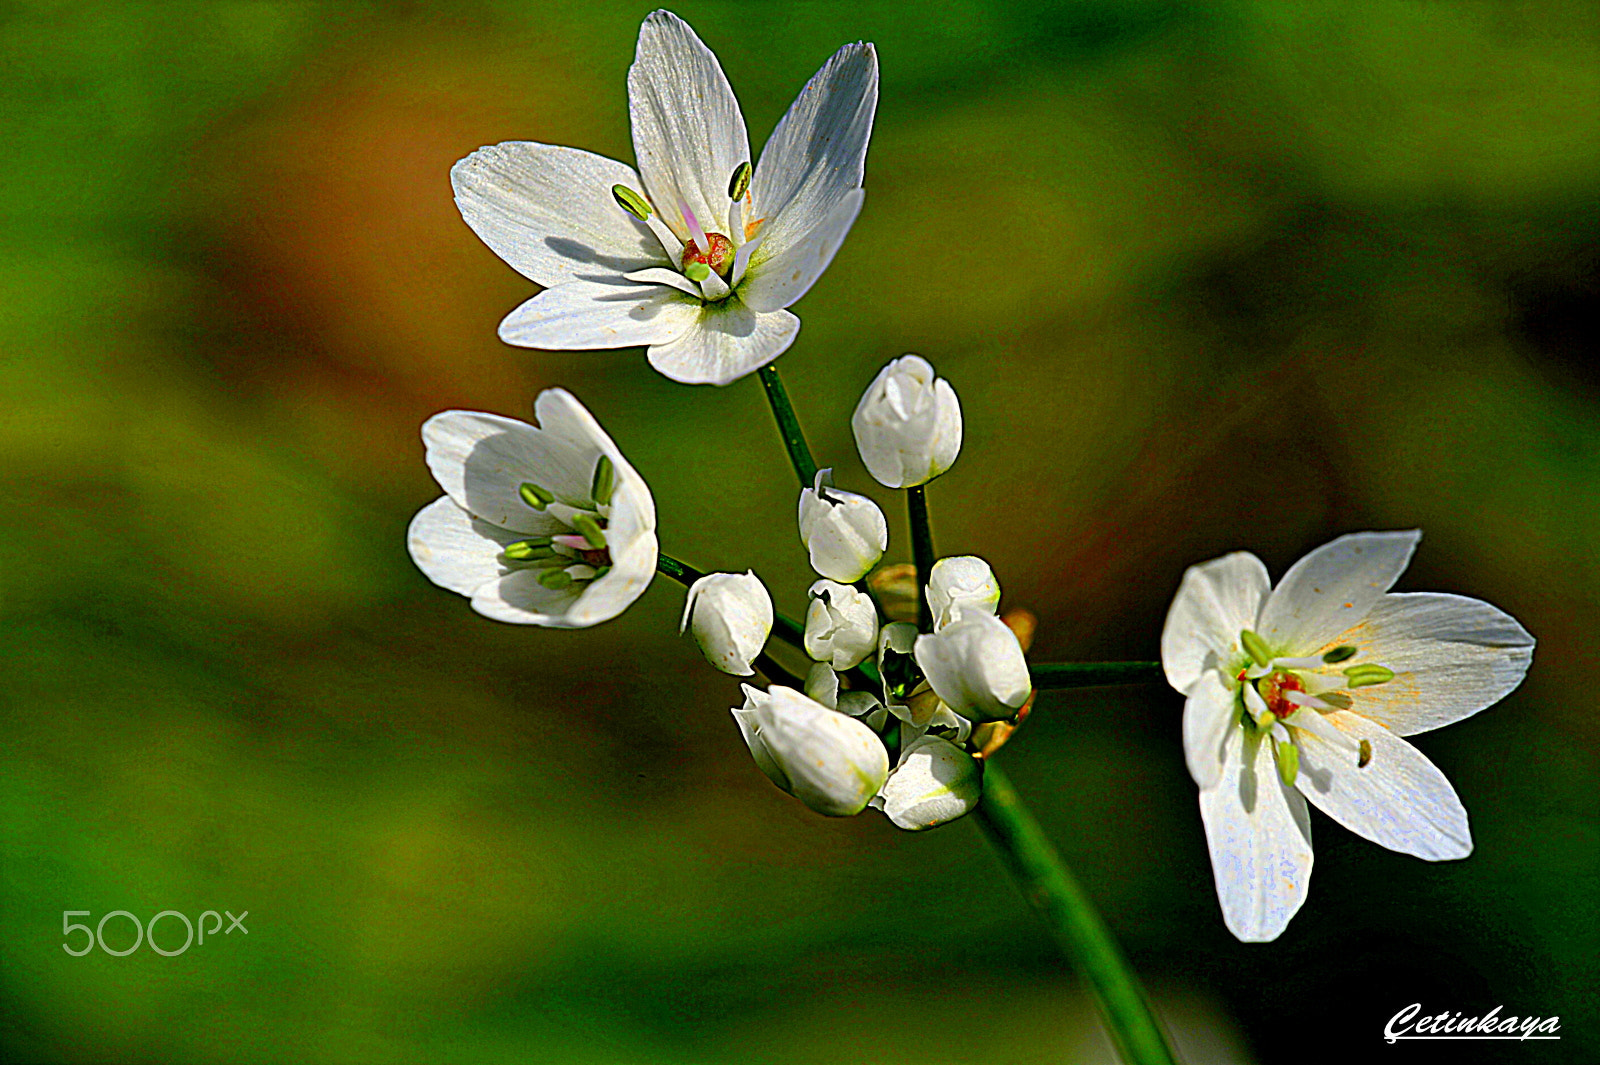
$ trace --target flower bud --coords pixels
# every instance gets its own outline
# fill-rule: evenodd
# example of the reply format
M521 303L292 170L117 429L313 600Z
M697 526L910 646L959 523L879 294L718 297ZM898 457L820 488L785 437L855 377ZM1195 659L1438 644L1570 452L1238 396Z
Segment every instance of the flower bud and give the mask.
M912 743L902 754L898 765L890 774L882 789L882 807L885 814L899 828L910 831L925 830L962 817L976 807L982 796L982 763L940 736L925 735Z
M969 611L934 634L918 636L914 651L916 662L935 692L953 711L976 721L1012 719L1027 700L1031 690L1031 679L1021 646L1012 630L993 615Z
M877 649L878 633L876 609L869 596L850 586L823 579L812 585L803 641L806 652L814 660L828 663L834 670L845 670L856 666Z
M878 562L887 546L888 532L886 518L876 503L866 496L833 489L831 468L817 471L814 487L801 490L798 513L800 535L809 552L811 565L819 575L849 585L862 578Z
M924 484L946 471L955 461L962 442L962 421L958 398L948 383L936 377L933 367L919 356L909 354L888 364L864 393L852 418L852 428L862 460L875 479L889 488L904 488Z
M963 610L995 615L1001 591L991 569L985 561L975 556L955 556L938 560L931 568L927 589L928 600L933 614L935 631L940 630L958 617Z
M680 631L688 626L709 663L723 672L742 676L753 675L752 661L761 653L773 625L773 606L768 591L752 571L745 574L713 573L700 578L688 590Z
M813 811L828 816L851 816L860 812L881 789L888 774L888 755L880 739L861 721L829 709L789 687L773 686L767 694L744 684L745 704L732 712L759 767L781 789L795 796Z

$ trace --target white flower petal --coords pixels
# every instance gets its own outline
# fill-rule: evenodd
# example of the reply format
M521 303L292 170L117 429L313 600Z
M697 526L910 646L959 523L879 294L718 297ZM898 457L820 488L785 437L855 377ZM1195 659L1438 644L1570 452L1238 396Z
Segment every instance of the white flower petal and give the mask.
M800 320L786 310L757 315L733 296L721 302L703 305L698 320L674 340L650 347L647 354L650 364L665 376L680 383L725 385L753 372L774 359L792 344L800 326Z
M694 298L697 304L703 299L700 287L676 270L659 267L654 267L623 275L627 281L670 286Z
M1214 788L1222 774L1227 734L1230 727L1239 728L1235 691L1226 688L1218 671L1211 670L1204 673L1189 691L1183 714L1183 739L1187 764L1193 778L1201 789Z
M704 231L727 233L729 181L737 167L751 158L745 126L739 105L715 56L679 17L658 9L641 26L635 61L628 73L629 104L635 153L645 186L660 217L684 241L690 236L680 211L680 202L694 212Z
M997 613L1001 590L997 580L987 562L977 556L951 556L937 560L931 568L926 587L926 594L933 617L936 632L959 617L962 611L971 610L991 614Z
M938 826L964 816L979 804L982 796L982 763L947 740L926 734L908 746L885 783L881 792L884 813L897 827L909 831L919 831Z
M915 637L914 658L937 697L957 713L975 720L1011 720L1031 693L1031 678L1023 651L1014 632L994 615L974 611L963 614L938 632Z
M1306 554L1290 568L1263 606L1256 631L1275 654L1302 655L1329 645L1334 638L1363 619L1403 572L1421 536L1420 530L1347 534Z
M809 231L789 242L780 242L775 235L768 237L753 256L740 285L740 296L753 310L773 311L790 306L804 295L830 263L859 213L864 200L864 190L855 189L848 191L831 212Z
M516 346L552 350L592 350L668 343L684 334L699 316L700 300L666 286L619 281L607 282L573 281L550 288L518 306L500 323L499 336L505 342Z
M1431 730L1472 715L1502 699L1520 684L1531 662L1535 639L1512 617L1483 601L1444 593L1391 593L1380 599L1363 623L1339 635L1334 644L1349 644L1361 649L1351 663L1373 662L1395 671L1394 680L1352 691L1356 711L1403 736Z
M456 201L464 220L491 249L516 270L540 285L553 286L579 279L595 280L666 263L664 253L649 228L618 207L611 190L616 183L640 189L640 177L626 164L572 148L528 142L507 142L480 149L455 164L450 173Z
M762 229L776 248L788 247L804 238L832 214L847 194L862 185L865 159L878 97L878 65L873 45L858 43L841 47L807 83L769 139L751 177L751 220L765 217Z
M1272 585L1264 564L1250 552L1238 552L1188 568L1165 621L1161 643L1162 662L1169 684L1180 692L1188 692L1204 671L1224 666L1239 654L1240 631L1253 626Z
M1216 888L1228 929L1243 942L1271 942L1279 935L1306 899L1313 859L1305 800L1297 793L1282 786L1270 748L1258 738L1248 738L1242 728L1229 732L1224 772L1217 786L1200 792L1200 807L1211 857Z
M1433 861L1465 858L1472 850L1467 813L1446 777L1419 750L1381 726L1349 711L1335 711L1323 717L1356 742L1364 739L1371 743L1371 761L1361 769L1350 749L1305 732L1299 733L1300 763L1296 786L1318 808L1347 829L1392 850Z
M418 511L408 528L408 547L414 563L433 583L459 594L470 596L482 585L499 579L506 570L500 553L506 545L524 538L525 534L501 528L471 516L446 495Z

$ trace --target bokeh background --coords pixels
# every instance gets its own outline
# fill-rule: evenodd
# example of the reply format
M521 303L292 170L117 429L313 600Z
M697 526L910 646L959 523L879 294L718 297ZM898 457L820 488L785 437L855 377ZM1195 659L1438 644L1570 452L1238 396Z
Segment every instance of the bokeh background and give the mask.
M650 372L640 352L542 354L501 346L495 323L534 290L476 240L452 207L448 166L482 143L532 138L631 160L624 82L643 3L253 3L9 3L0 12L0 493L3 1058L39 1062L1013 1063L1105 1060L1090 1007L971 823L905 836L875 814L841 822L814 817L758 774L726 710L740 695L675 632L683 594L663 579L616 622L580 633L501 627L419 576L403 549L408 517L435 496L416 431L428 414L454 405L526 416L536 391L560 383L585 400L654 488L666 551L706 568L759 571L786 612L800 614L809 577L793 525L794 486L754 377L723 389L679 387ZM684 3L677 8L720 55L759 145L805 80L841 42L875 40L884 72L865 211L831 270L797 307L805 327L780 364L819 457L847 488L870 489L847 428L856 397L887 358L920 351L960 390L968 435L960 463L929 493L940 551L989 557L1011 604L1039 614L1038 659L1154 658L1161 621L1184 566L1237 548L1256 550L1275 572L1337 532L1422 526L1427 535L1400 588L1468 593L1508 609L1541 640L1528 682L1495 709L1420 740L1471 809L1478 850L1469 860L1433 866L1368 845L1314 813L1317 865L1309 903L1275 945L1239 945L1223 929L1178 732L1180 697L1153 686L1047 695L1002 758L1136 962L1193 1061L1363 1060L1400 1007L1562 1017L1563 1043L1403 1044L1406 1060L1577 1061L1596 1051L1600 387L1591 314L1600 298L1600 10L1588 2L851 2L795 4ZM64 953L61 912L249 910L246 927L175 957ZM879 488L905 558L901 502Z

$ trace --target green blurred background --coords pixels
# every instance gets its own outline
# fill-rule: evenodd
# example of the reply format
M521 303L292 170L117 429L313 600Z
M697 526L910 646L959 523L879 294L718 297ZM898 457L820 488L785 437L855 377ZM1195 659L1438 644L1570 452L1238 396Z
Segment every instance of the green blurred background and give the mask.
M476 240L451 204L448 166L482 143L532 138L632 160L624 89L643 4L11 3L1 8L0 599L3 1057L38 1062L1038 1063L1104 1059L1090 1006L970 823L904 836L875 814L843 822L814 817L759 775L726 711L740 696L676 631L682 591L662 579L618 621L580 633L501 627L421 578L404 552L405 522L435 495L416 430L432 412L457 405L526 417L538 389L565 385L591 408L654 488L665 550L705 568L756 568L792 615L810 579L793 525L794 487L754 378L721 390L673 385L637 352L544 354L501 346L496 322L533 289ZM853 0L826 4L686 3L676 8L720 55L759 145L810 73L843 41L875 40L884 72L865 211L831 270L797 307L805 328L780 364L820 459L865 491L847 422L858 394L886 359L917 350L957 386L967 415L963 459L929 494L940 551L989 557L1012 605L1038 613L1040 659L1149 658L1183 567L1237 548L1256 550L1275 572L1340 531L1421 526L1427 535L1401 589L1470 593L1514 613L1541 641L1527 683L1484 715L1420 739L1472 811L1476 854L1434 866L1371 846L1316 815L1317 870L1307 906L1275 945L1240 945L1223 928L1178 732L1181 698L1156 687L1048 694L1003 757L1152 988L1193 1061L1351 1059L1378 1051L1383 1023L1402 1007L1563 1017L1562 1044L1449 1043L1453 1060L1576 1061L1595 1049L1600 452L1600 376L1582 306L1600 305L1600 13L1591 2L1191 3L1131 0L909 4ZM61 912L249 910L246 927L173 957L63 953ZM878 489L906 558L900 501Z

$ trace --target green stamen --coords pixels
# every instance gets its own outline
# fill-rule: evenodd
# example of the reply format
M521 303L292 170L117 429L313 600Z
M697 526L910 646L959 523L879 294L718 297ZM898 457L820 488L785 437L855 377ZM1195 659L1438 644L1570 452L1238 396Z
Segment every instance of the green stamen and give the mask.
M636 192L620 184L612 186L612 193L616 201L621 208L641 222L645 221L654 213L648 202Z
M515 561L527 561L552 557L557 553L550 545L549 537L540 537L516 542L506 545L503 551L506 558Z
M537 484L523 483L519 489L519 494L524 502L533 509L543 511L551 503L555 501L555 495Z
M1251 630L1242 630L1240 636L1241 644L1258 666L1267 667L1273 658L1263 639Z
M1348 679L1348 686L1352 688L1382 684L1391 680L1396 676L1393 671L1381 665L1375 664L1363 664L1345 668L1343 672Z
M594 517L586 513L578 513L571 520L572 526L576 532L583 536L592 548L597 550L606 547L606 538Z
M1341 645L1327 652L1321 657L1325 664L1336 664L1347 660L1359 652L1357 647L1349 645Z
M1277 768L1281 779L1285 786L1293 787L1297 777L1299 756L1297 746L1293 743L1275 742L1275 753L1277 757Z
M608 456L602 454L596 465L593 473L590 497L597 506L604 506L609 504L615 485L615 468Z
M728 192L730 200L738 200L742 198L749 186L752 174L752 167L749 161L745 161L736 168L731 177Z
M540 584L552 590L561 590L573 584L573 577L563 569L553 569L542 573L538 579Z

